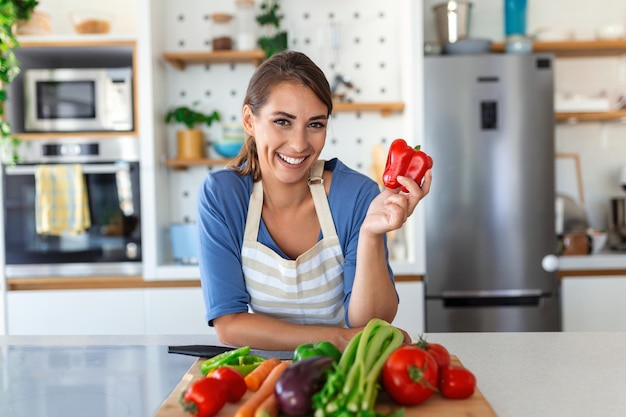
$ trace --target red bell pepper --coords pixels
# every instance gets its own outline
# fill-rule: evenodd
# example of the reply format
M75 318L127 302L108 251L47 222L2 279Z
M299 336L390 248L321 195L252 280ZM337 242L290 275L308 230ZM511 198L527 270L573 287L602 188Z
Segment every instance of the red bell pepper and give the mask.
M420 150L420 144L413 148L408 145L405 140L400 138L394 140L391 144L389 151L383 176L383 183L388 188L395 189L402 187L402 192L409 192L406 188L396 181L399 175L411 178L419 184L421 183L426 171L433 166L433 161L431 157L424 152Z
M196 417L214 417L225 405L228 398L228 393L227 382L211 377L204 377L192 383L187 389L180 392L179 401L185 411Z

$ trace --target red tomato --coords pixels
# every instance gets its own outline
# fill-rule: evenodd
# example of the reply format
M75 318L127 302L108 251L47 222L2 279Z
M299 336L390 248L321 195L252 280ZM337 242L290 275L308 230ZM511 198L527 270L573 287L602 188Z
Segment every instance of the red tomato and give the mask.
M226 403L227 394L227 390L225 382L211 377L204 377L191 384L184 392L180 399L180 401L185 411L197 417L211 417L218 413L223 408Z
M247 386L244 378L236 369L226 366L221 366L210 373L210 377L226 382L228 396L227 397L227 401L233 403L239 401L244 396L247 391Z
M453 365L440 370L439 389L442 395L447 398L456 399L462 399L470 397L474 393L476 385L476 379L472 372L465 368Z
M394 401L401 405L410 406L419 404L430 398L437 388L438 376L437 364L433 356L424 350L412 345L403 345L394 351L386 361L381 372L382 376L382 385L386 391Z
M417 346L429 352L433 356L437 363L439 369L450 366L451 361L450 354L448 350L443 345L436 343L428 343L425 339L421 339L417 344Z

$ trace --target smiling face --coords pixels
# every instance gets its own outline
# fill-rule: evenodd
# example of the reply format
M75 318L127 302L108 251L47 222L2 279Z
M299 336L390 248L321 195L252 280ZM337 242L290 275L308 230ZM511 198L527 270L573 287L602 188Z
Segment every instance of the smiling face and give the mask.
M247 133L255 139L259 163L264 180L292 184L307 180L309 169L318 158L325 144L328 108L315 94L310 88L298 83L290 82L283 82L273 86L265 103L254 115L249 105L243 107L243 126Z

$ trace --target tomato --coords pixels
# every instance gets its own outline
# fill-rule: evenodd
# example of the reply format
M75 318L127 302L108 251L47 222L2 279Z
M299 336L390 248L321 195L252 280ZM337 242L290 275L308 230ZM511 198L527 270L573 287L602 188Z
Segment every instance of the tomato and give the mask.
M180 402L186 412L188 412L197 417L211 417L218 413L224 406L228 397L227 388L227 384L223 381L210 377L204 377L191 384L181 395Z
M437 388L438 378L438 370L436 361L430 353L414 345L403 345L394 351L386 361L381 372L383 387L392 399L400 405L411 406L419 404L430 398Z
M462 399L470 397L474 393L476 385L476 379L472 372L465 368L453 365L440 370L440 374L439 389L442 395L447 398L456 399Z
M227 401L233 403L239 401L244 396L247 391L247 386L244 378L240 372L235 369L228 366L222 366L211 372L210 377L226 382L227 394Z
M431 343L422 338L418 341L417 346L429 352L433 356L437 363L439 369L450 366L451 361L450 354L448 350L443 345L436 343Z

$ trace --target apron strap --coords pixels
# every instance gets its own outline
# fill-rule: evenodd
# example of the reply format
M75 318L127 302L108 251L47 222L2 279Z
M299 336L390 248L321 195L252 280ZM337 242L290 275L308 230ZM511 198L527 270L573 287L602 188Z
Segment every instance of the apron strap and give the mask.
M322 231L323 237L326 238L337 236L337 234L333 220L324 186L323 172L324 170L325 160L317 160L311 169L308 182Z
M256 241L258 236L258 231L260 226L261 214L263 202L263 192L262 181L260 180L253 184L253 188L249 203L248 212L245 227L244 236L244 240L249 240Z

